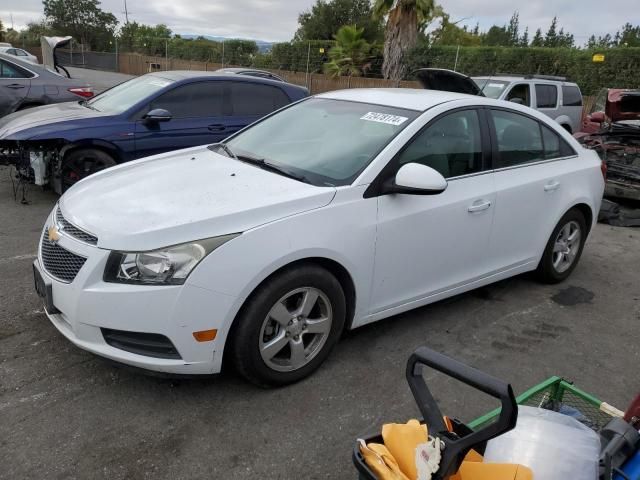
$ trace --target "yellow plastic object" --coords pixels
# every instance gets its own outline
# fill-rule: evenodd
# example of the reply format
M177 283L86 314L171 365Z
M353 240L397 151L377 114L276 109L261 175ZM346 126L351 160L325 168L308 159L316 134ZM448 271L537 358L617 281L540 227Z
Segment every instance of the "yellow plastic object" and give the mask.
M409 480L415 480L417 477L417 472L415 456L417 445L428 442L428 433L426 425L421 425L417 420L413 419L404 424L384 424L382 430L382 435L384 443L390 453L395 459L401 470L407 476Z
M522 465L506 464L500 464L484 463L473 461L464 461L461 466L458 472L449 479L452 480L533 480L533 472L528 468Z
M409 480L400 469L396 461L389 451L384 445L375 443L365 444L364 441L360 441L360 451L367 465L373 472L378 480Z

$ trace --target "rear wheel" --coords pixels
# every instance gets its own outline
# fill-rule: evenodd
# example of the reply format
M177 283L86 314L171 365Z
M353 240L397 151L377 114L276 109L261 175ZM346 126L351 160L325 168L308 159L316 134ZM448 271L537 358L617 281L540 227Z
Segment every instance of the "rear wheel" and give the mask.
M559 222L553 232L548 242L541 260L537 268L536 272L540 280L546 283L559 283L568 277L576 266L582 253L587 234L586 222L583 214L578 210L574 209L566 213Z
M295 382L307 376L320 366L337 342L344 325L346 312L345 297L339 282L331 273L318 266L308 265L287 270L275 276L255 291L242 311L232 337L234 362L238 372L250 381L261 386L280 386Z
M74 150L67 154L64 159L62 165L62 191L65 191L80 180L92 174L102 170L116 165L115 160L108 154L101 150L88 148Z

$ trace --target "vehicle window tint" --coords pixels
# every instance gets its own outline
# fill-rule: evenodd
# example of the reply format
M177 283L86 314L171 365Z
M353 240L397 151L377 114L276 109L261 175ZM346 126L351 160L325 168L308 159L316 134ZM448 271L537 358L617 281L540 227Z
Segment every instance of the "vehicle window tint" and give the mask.
M0 60L0 78L13 78L17 79L24 78L29 78L34 77L32 73L17 66L4 61Z
M18 56L28 56L28 53L23 50L16 49L15 51Z
M473 110L466 110L453 113L439 119L431 124L415 138L411 142L400 155L399 160L400 164L415 162L434 168L446 178L482 171L482 160L481 131L477 112Z
M223 111L224 99L227 82L213 81L208 82L200 82L179 86L155 99L150 105L150 109L160 108L168 110L171 114L173 118L189 118L223 116Z
M530 87L528 84L518 84L511 89L507 95L506 100L509 101L514 101L517 103L528 106L531 106L531 102Z
M544 159L552 159L575 155L576 153L570 145L555 132L543 125L541 125L544 150Z
M556 108L557 104L557 87L554 85L550 85L538 84L534 86L536 90L537 108Z
M233 82L231 85L231 107L234 116L252 116L256 115L263 116L276 110L281 107L290 103L290 100L282 90L273 86L247 82Z
M492 110L491 112L498 142L499 157L497 161L496 168L500 168L514 166L529 162L540 160L544 158L544 153L539 123L532 119L516 113L497 110Z
M563 86L562 89L563 102L563 106L582 106L582 96L580 91L577 86Z
M7 52L6 53L10 55L16 55L17 53L15 49L9 49L5 51Z
M607 89L602 89L598 94L589 113L600 112L604 112L605 110L608 91Z

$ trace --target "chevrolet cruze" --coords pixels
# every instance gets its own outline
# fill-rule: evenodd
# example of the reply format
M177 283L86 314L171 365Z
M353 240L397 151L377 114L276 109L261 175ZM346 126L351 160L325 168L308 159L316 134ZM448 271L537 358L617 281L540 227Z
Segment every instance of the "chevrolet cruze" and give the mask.
M344 331L533 269L546 282L562 282L575 268L598 212L604 186L602 163L595 153L584 149L553 120L527 107L464 94L405 89L355 89L318 95L279 110L220 143L154 156L108 169L80 181L62 196L45 223L34 268L36 288L55 327L76 346L119 362L151 370L181 374L219 373L223 361L232 362L245 378L262 385L283 385L306 377L324 361Z

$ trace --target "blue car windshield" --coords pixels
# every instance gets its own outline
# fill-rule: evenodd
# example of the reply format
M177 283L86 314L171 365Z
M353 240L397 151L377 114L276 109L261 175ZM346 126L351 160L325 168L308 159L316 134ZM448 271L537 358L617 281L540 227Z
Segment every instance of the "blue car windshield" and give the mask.
M154 75L145 75L133 79L118 85L98 95L92 99L83 104L87 107L98 111L113 114L119 114L124 112L136 104L158 91L175 82L174 81Z

